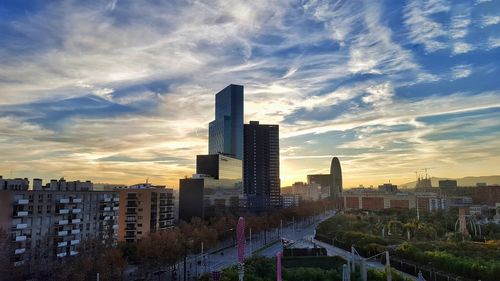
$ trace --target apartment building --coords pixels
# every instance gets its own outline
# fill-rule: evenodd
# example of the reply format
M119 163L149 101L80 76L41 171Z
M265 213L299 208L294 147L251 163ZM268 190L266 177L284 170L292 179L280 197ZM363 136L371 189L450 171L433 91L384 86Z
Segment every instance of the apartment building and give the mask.
M93 238L97 238L108 241L116 241L117 231L117 216L119 208L119 193L115 191L104 192L100 191L92 191L92 183L88 181L84 182L77 181L67 182L63 179L51 181L43 187L40 179L34 179L32 191L28 189L29 183L28 179L4 179L0 177L0 229L8 233L10 237L10 245L9 250L12 262L17 266L29 263L42 263L51 260L77 255L82 241Z
M174 227L174 202L173 189L162 186L156 186L148 183L134 185L126 188L119 188L120 198L120 203L118 241L135 242L148 234L155 231L168 229Z

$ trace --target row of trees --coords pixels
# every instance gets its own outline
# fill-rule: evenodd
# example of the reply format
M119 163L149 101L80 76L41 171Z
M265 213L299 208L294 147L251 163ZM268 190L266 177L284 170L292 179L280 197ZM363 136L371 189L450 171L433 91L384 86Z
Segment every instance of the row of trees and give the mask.
M59 260L52 260L43 254L37 259L39 263L30 264L20 267L14 267L10 258L12 251L8 232L0 230L0 272L1 280L21 280L27 277L42 280L64 281L69 280L95 280L98 272L101 280L120 280L127 265L136 264L144 276L176 263L189 253L200 253L202 243L205 250L216 247L219 241L234 239L235 231L238 217L227 215L204 220L195 217L190 223L182 222L176 227L172 229L151 233L137 243L120 243L115 248L114 241L107 239L90 239L82 242L79 255ZM312 203L306 202L299 207L283 209L266 214L245 216L247 233L251 227L253 233L265 232L279 226L282 219L284 224L294 219L298 220L317 215L334 206L333 202L326 200ZM37 252L42 253L54 249L50 243L41 243L40 249L31 252L32 256Z

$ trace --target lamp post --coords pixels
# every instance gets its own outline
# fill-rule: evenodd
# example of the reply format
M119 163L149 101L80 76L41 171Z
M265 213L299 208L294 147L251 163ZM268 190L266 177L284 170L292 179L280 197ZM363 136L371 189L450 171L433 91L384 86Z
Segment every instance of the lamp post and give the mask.
M243 217L240 217L238 221L237 227L237 231L238 253L238 269L239 281L243 281L244 275L244 271L245 249L245 221Z
M189 248L191 248L193 241L194 240L185 240L187 241L183 241L184 251L184 259L183 264L184 262L183 269L183 280L186 281L186 277L187 265L186 267L187 259L187 253Z

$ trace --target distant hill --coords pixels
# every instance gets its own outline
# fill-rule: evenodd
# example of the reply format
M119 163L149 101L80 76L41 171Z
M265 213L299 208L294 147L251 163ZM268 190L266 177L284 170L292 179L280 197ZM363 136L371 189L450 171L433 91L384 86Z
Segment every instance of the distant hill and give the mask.
M431 177L432 186L436 188L439 184L439 180L451 179L456 180L457 180L457 185L460 186L476 186L476 183L485 183L489 185L500 184L500 175L495 175L491 176L485 176L471 177L467 177L455 179L451 178L447 178ZM411 188L415 187L416 183L416 181L412 181L414 182L411 182L399 185L401 187L406 187Z

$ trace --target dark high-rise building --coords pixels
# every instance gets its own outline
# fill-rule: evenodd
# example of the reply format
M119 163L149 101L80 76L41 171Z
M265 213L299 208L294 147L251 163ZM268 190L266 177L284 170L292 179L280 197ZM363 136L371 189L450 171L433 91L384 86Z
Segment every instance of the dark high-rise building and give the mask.
M188 178L186 179L180 179L179 184L179 221L184 220L182 221L190 222L192 218L197 217L204 218L204 178Z
M265 209L279 207L281 203L280 198L279 158L279 125L265 125L261 124L257 121L252 121L244 126L244 158L243 162L244 186L244 191L246 198L246 207L252 210L260 211Z
M237 212L239 208L239 198L242 193L242 161L222 154L217 154L213 155L197 155L196 166L196 173L192 178L180 179L179 202L179 218L185 221L189 221L194 217L207 218L230 213L233 214Z
M340 163L338 158L336 157L335 156L332 160L330 170L330 174L332 178L332 183L330 193L330 197L336 198L340 196L340 192L341 193L343 188L342 179L342 173Z
M242 161L238 159L224 155L218 154L213 155L197 155L196 166L196 174L205 175L212 177L214 179L219 180L234 181L235 183L239 182L241 188L242 176Z
M442 188L457 188L457 181L455 180L439 180L439 187Z
M244 119L243 95L244 91L243 86L231 84L216 94L215 115L215 120L209 123L209 154L226 154L241 160L243 159L243 125Z

